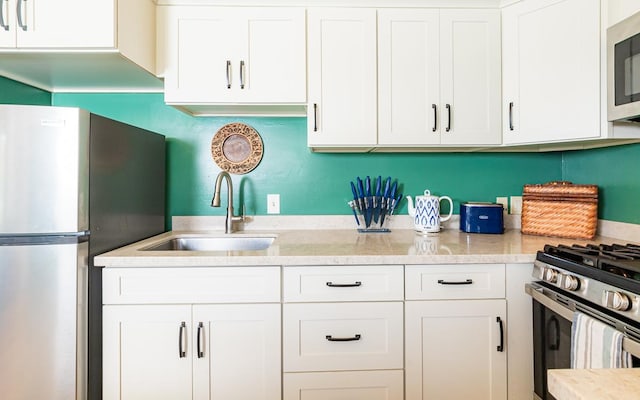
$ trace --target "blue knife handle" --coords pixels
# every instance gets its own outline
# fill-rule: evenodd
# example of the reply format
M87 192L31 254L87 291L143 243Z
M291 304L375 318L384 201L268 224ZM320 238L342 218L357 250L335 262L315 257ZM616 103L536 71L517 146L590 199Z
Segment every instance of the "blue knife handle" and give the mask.
M358 196L355 185L353 182L350 182L352 192L353 196L353 198L357 203L358 199Z
M382 196L381 195L381 176L378 176L377 181L376 179L376 184L375 195L378 197Z
M365 194L362 180L358 177L356 178L357 182L358 196L358 201L360 205L361 211L362 212L364 212L366 205L365 198Z
M358 177L357 178L357 185L359 198L364 198L365 196L364 187L363 189L363 184L362 180Z
M387 197L387 202L388 204L387 206L390 210L392 206L395 199L397 187L397 181L394 181L391 187L389 195Z
M388 197L389 195L390 186L391 182L391 177L389 177L386 179L385 186L383 194L383 197Z
M399 194L397 198L393 200L390 212L390 214L392 214L394 213L397 206L400 202L403 196L402 194Z

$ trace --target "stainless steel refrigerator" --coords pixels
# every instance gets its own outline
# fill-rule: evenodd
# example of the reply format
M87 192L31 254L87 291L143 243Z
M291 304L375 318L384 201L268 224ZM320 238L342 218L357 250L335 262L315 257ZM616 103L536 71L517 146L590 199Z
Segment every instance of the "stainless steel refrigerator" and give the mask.
M165 142L164 136L99 116L77 108L38 106L0 105L0 397L4 400L40 400L100 399L102 390L101 268L93 267L93 256L162 232L165 225Z

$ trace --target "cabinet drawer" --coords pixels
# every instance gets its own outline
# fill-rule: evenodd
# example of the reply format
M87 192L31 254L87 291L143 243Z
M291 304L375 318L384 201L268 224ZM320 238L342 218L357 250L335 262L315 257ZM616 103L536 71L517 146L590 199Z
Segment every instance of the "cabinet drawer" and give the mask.
M255 302L280 302L280 267L211 267L209 268L104 268L103 273L103 304L199 303L232 303Z
M317 372L311 373L284 373L284 381L283 400L292 400L319 399L326 400L341 400L345 399L356 400L396 400L404 398L403 389L404 384L402 370L381 370L378 371Z
M285 302L349 301L392 300L404 300L404 289L403 268L400 264L393 266L351 266L285 267L283 271L283 294Z
M403 302L381 302L379 303L331 303L287 304L283 305L283 347L284 371L323 371L385 369L403 368Z
M505 298L505 268L504 264L456 265L437 265L407 266L405 272L406 300L432 299L469 299L492 298Z

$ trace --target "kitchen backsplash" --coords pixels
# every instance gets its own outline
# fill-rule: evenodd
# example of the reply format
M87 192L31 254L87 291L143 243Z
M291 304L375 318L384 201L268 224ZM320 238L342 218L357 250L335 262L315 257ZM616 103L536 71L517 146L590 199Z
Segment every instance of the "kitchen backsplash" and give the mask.
M465 201L495 201L496 196L521 196L523 184L565 179L580 183L594 183L600 186L600 219L640 224L640 210L636 205L640 195L640 179L636 173L640 151L640 144L593 150L558 153L429 153L349 154L311 153L306 145L306 118L194 118L165 105L162 93L51 93L51 105L82 107L99 114L164 134L168 144L168 226L171 216L189 215L193 216L222 215L225 208L210 208L214 181L219 169L211 157L211 139L219 128L230 122L246 122L258 131L264 141L264 156L257 168L247 175L233 175L236 206L242 201L249 215L265 215L267 211L267 194L279 193L281 215L347 215L352 213L346 202L352 198L349 182L357 176L390 176L398 178L405 195L418 195L428 188L433 194L450 196L454 201L454 213L458 213L459 203ZM40 104L47 99L47 93L4 79L0 79L0 103L16 102ZM399 214L407 214L406 200L398 209Z

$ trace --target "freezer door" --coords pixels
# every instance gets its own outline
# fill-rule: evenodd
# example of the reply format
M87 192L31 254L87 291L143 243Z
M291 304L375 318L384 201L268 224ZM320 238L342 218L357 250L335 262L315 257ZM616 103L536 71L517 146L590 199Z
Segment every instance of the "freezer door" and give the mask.
M0 235L30 233L75 232L88 230L88 183L89 113L76 108L37 106L0 105Z
M4 400L42 399L57 400L86 399L86 266L88 246L86 242L50 245L0 245L0 369L0 386L2 393L0 397Z

